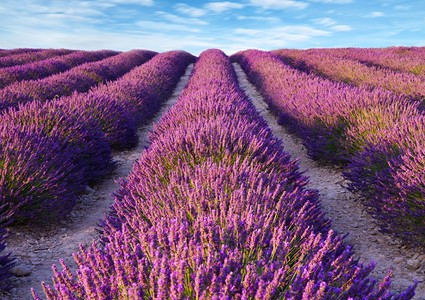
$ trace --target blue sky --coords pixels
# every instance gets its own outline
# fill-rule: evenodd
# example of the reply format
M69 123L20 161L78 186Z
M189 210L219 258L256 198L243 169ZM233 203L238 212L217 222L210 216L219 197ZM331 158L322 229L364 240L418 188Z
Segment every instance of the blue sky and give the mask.
M267 50L283 48L352 47L384 47L397 45L414 46L425 46L425 2L421 0L403 1L387 0L377 1L355 0L257 0L231 1L102 0L60 0L56 1L40 0L0 0L0 48L12 48L27 47L40 48L101 49L112 49L125 51L132 49L148 49L160 52L177 49L182 49L197 55L202 51L209 48L220 48L228 54L251 48Z

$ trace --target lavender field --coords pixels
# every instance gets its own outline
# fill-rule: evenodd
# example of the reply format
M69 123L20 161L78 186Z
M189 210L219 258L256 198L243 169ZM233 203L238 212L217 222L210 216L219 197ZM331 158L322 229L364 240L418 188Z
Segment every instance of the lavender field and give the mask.
M198 57L180 50L159 53L147 50L117 51L81 51L62 49L2 49L0 56L0 298L9 299L406 299L425 299L425 47L390 47L386 48L282 49L272 51L246 50L228 56L219 49L204 50ZM62 251L76 224L87 226L80 231L92 231L84 239L72 238L72 248ZM85 201L97 193L107 200ZM126 172L117 171L124 162L130 166ZM90 217L95 209L100 217ZM103 188L105 182L112 182L108 188Z

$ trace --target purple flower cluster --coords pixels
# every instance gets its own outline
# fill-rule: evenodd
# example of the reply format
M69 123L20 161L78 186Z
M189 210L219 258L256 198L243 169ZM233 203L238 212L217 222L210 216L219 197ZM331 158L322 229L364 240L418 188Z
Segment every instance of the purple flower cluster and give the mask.
M358 61L334 55L332 51L322 51L322 49L294 50L296 49L281 49L273 51L273 53L279 55L284 61L292 66L309 73L314 73L334 81L342 81L346 83L362 87L371 88L377 87L389 90L399 94L403 94L408 95L412 100L425 101L425 78L410 73L394 71L389 69L378 67L368 66Z
M403 46L392 46L394 47L378 48L378 50L383 52L391 54L398 54L407 57L417 58L421 59L425 59L425 47L417 47L413 46L409 47Z
M54 289L42 283L48 299L317 299L412 299L414 286L395 298L388 290L390 283L389 276L376 288L376 281L367 277L374 264L364 267L355 260L351 248L343 244L342 238L329 230L329 222L321 213L317 192L306 189L307 179L299 173L297 164L283 150L281 142L272 135L271 131L237 84L236 75L228 58L220 50L207 50L200 55L191 78L177 103L156 126L150 138L152 143L136 163L130 175L122 181L111 212L103 224L103 242L84 249L74 255L79 268L74 275L62 261L63 272L54 267ZM35 300L41 298L34 293Z
M111 151L107 140L92 117L81 115L54 102L42 103L37 101L20 106L19 110L13 109L2 115L1 119L0 136L1 145L0 154L0 161L3 166L0 177L0 206L5 214L6 218L18 223L47 222L66 214L71 210L75 203L77 194L83 190L87 182L96 180L100 176L106 174L112 167Z
M89 62L96 61L106 58L113 55L117 55L117 52L108 50L102 50L98 51L76 51L69 54L27 64L0 69L0 89L16 81L40 79L57 73L66 71L78 65Z
M10 107L17 107L19 103L29 102L35 100L44 101L53 99L53 98L72 94L74 92L86 92L92 87L100 83L116 79L129 71L133 68L145 62L154 56L156 52L145 50L133 50L116 55L96 62L85 63L70 70L38 80L24 81L13 83L0 91L0 110Z
M119 149L131 147L137 143L136 126L148 120L152 115L158 111L162 102L170 96L179 79L183 74L188 64L194 61L195 57L188 53L183 51L171 51L159 54L146 63L134 69L115 81L93 88L86 94L82 94L76 93L69 97L60 99L65 106L75 109L80 114L91 115L98 121L112 148Z
M147 63L129 72L117 81L123 86L120 91L114 87L115 94L109 92L112 82L98 87L87 94L74 93L71 97L63 97L47 102L33 101L5 111L0 118L0 213L8 222L23 223L42 223L56 220L70 212L78 196L88 183L99 180L113 168L110 146L130 145L127 139L131 130L137 143L135 132L135 116L131 116L127 108L134 104L141 110L138 115L149 117L155 112L148 104L154 100L153 106L159 108L159 101L170 96L175 85L189 63L194 61L194 57L189 53L181 51L172 51L160 54ZM9 276L8 271L12 265L9 255L0 256L0 282ZM160 94L153 99L146 96L151 90L155 91L162 87ZM121 94L128 88L134 91L131 98ZM0 252L5 248L0 230Z
M105 86L104 93L112 94L116 95L116 101L120 103L126 107L130 113L139 123L143 123L156 112L157 112L162 102L169 98L177 83L184 72L188 64L195 61L195 57L187 52L177 50L161 53L160 57L150 60L144 68L139 68L127 74L120 79ZM99 90L104 89L99 86ZM95 88L92 92L96 92Z
M51 58L56 56L68 54L76 50L60 49L44 49L39 51L34 51L19 53L19 52L13 55L8 55L4 57L0 57L0 68L8 67L25 64L46 59Z
M43 49L24 48L16 48L14 49L1 49L0 53L0 57L5 57L11 55L27 53L34 53L43 50Z
M350 189L361 192L366 198L365 204L373 208L373 215L378 220L382 230L396 235L418 245L425 246L425 175L423 171L425 164L425 118L418 110L418 104L400 95L378 89L372 91L326 80L316 76L306 74L290 68L274 54L258 51L246 51L234 55L233 59L239 62L251 81L257 86L270 106L280 117L280 123L286 125L303 138L309 154L316 159L325 159L340 163L347 163L345 177L352 181L349 185Z
M345 58L357 60L369 66L383 67L398 71L408 72L425 77L425 56L422 58L417 55L413 57L399 54L396 52L389 52L384 48L330 48L328 49L321 49L321 51L327 52L333 55L340 56Z
M110 171L113 166L111 158L111 144L129 143L117 137L132 128L134 135L135 117L131 116L126 108L130 104L122 102L127 98L120 98L120 94L107 94L108 84L98 88L87 94L75 94L70 97L63 97L47 102L33 101L8 110L2 114L0 130L0 162L2 166L0 178L0 206L7 219L18 223L41 222L53 220L69 212L75 203L76 197L84 188L86 184L100 179ZM142 66L129 73L131 80L124 76L120 81L123 86L149 90L151 84L155 89L157 85L164 86L164 94L173 92L170 84L178 79L193 56L185 52L176 51L159 55L154 63ZM134 76L149 70L159 75L158 78L145 78ZM168 77L161 74L159 67L163 68ZM179 62L180 57L186 64ZM133 98L127 101L137 101Z

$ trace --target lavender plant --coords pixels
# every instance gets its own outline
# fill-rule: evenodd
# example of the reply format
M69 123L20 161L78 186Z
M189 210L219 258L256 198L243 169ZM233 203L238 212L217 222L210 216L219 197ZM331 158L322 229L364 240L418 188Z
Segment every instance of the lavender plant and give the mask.
M79 267L75 275L62 261L63 272L54 267L54 289L43 284L47 299L213 299L224 298L247 299L412 299L415 286L411 286L402 295L394 296L389 291L389 276L378 286L368 276L374 265L364 266L354 259L352 250L342 242L342 238L329 230L329 222L321 213L317 192L306 189L307 179L299 171L296 162L290 160L279 140L273 138L269 129L237 85L236 75L227 57L221 51L212 49L202 53L195 66L193 75L177 103L155 128L151 138L152 143L136 163L130 175L122 183L111 212L103 224L103 243L95 244L73 255ZM34 293L35 300L41 298Z
M76 50L60 49L41 49L37 51L26 51L22 53L17 53L13 55L8 55L4 57L0 57L0 68L9 67L19 65L21 65L32 62L42 60L61 55L68 54Z
M62 97L54 101L65 110L72 109L72 111L79 115L83 115L94 120L108 141L110 147L114 149L122 149L136 146L138 139L136 132L136 122L125 107L116 101L113 94L106 93L100 89L95 92L86 94L76 93L68 97Z
M17 48L13 49L2 49L2 51L0 53L0 57L5 57L11 55L27 53L34 53L42 50L43 49L25 48Z
M341 56L345 58L357 60L369 66L373 66L383 68L389 68L396 71L409 72L416 75L420 75L423 77L425 74L425 56L422 58L417 55L413 57L411 56L402 55L396 52L390 52L383 48L334 48L332 49L321 49L321 51L329 52L333 55Z
M114 80L123 75L135 67L145 62L154 56L156 52L145 50L135 50L126 52L96 62L86 63L76 67L66 72L50 76L39 80L25 81L17 82L8 86L0 91L0 110L10 107L17 107L19 103L23 103L36 100L45 101L62 96L71 95L74 91L81 92L87 92L92 87L108 80Z
M89 93L85 94L76 93L68 98L63 97L58 100L66 106L71 107L80 113L92 116L97 120L103 132L110 142L111 147L118 149L132 147L137 143L136 126L142 122L146 122L159 108L162 101L170 96L177 81L183 73L187 65L195 59L192 55L183 51L171 51L159 54L150 61L134 69L115 82L110 82L92 89ZM161 86L161 90L157 92L151 92L160 88Z
M0 88L3 88L16 81L40 79L57 73L66 71L78 65L89 62L95 61L106 58L113 55L117 55L117 51L101 50L99 51L76 51L69 54L23 65L0 69Z
M86 181L96 181L108 174L113 166L110 147L108 141L99 127L97 122L90 115L83 115L57 101L44 103L35 101L21 106L17 109L10 109L1 116L2 126L6 129L18 125L25 126L29 126L33 125L48 136L54 132L58 132L58 136L63 147L67 152L72 153L73 163L76 167L82 171Z
M372 91L335 83L296 71L272 54L259 51L247 51L236 54L232 57L240 63L250 79L262 93L272 109L279 115L281 124L287 125L304 139L306 147L313 158L326 158L330 157L333 161L347 163L347 170L343 175L351 181L349 188L364 195L365 204L373 208L373 215L378 221L382 230L389 232L417 245L425 245L424 202L424 192L425 182L422 170L425 145L421 136L425 128L425 120L418 107L418 103L414 103L405 97L377 89Z
M336 56L329 52L320 49L300 50L290 50L282 49L272 52L282 57L288 63L301 70L316 74L335 81L342 81L346 83L362 87L371 88L377 87L389 90L399 94L404 94L408 96L413 100L421 102L425 100L425 78L410 73L402 72L397 72L387 69L378 67L368 66L358 61Z
M127 108L131 115L135 118L137 123L143 123L153 115L159 108L161 103L170 96L179 79L183 74L188 64L194 62L195 58L194 56L184 51L169 51L158 55L144 65L135 69L124 76L118 81L109 83L104 87L99 87L99 93L106 93L114 96L115 100ZM92 92L97 93L96 88Z
M54 128L48 135L35 124L26 124L6 125L2 123L0 130L0 163L1 167L0 182L0 209L6 220L18 223L31 223L52 220L69 212L76 201L76 192L82 190L84 186L83 175L80 170L74 163L75 156L71 149L64 147L59 131Z

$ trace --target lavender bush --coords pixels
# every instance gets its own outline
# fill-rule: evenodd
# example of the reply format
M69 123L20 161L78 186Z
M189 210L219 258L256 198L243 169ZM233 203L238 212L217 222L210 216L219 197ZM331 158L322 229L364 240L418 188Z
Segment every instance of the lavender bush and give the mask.
M421 58L420 56L416 55L413 57L400 54L395 51L390 53L387 48L341 48L331 48L329 49L321 49L321 51L329 52L333 55L341 56L345 58L357 60L369 66L372 66L384 68L389 68L393 70L407 72L417 75L425 76L425 56Z
M58 101L43 103L36 101L19 106L19 109L10 109L2 115L1 120L5 129L18 125L25 126L29 126L33 125L49 136L53 132L58 132L59 136L60 142L72 154L74 165L83 172L84 178L88 181L95 181L101 178L111 170L112 166L111 150L108 141L102 132L97 123L91 116L80 114L71 108L63 105Z
M370 88L377 87L389 90L396 93L408 95L411 99L423 102L425 99L425 78L409 73L401 72L397 72L387 69L378 67L368 66L357 61L333 55L329 52L318 49L301 50L283 49L272 51L281 57L287 63L303 71L316 74L335 81L342 81L346 83L362 87Z
M115 82L110 83L104 87L99 87L99 92L114 95L115 100L125 106L138 123L142 123L153 115L159 108L161 103L170 96L180 77L183 75L187 65L195 60L194 56L184 51L169 51L156 56L151 61L127 74ZM92 92L97 93L96 88Z
M66 98L64 97L58 100L64 105L75 109L80 114L90 115L96 119L110 143L111 147L118 149L133 147L137 143L136 126L142 122L146 122L160 107L161 102L170 96L178 80L183 73L187 65L195 59L192 55L183 51L171 51L156 55L152 60L134 69L116 81L105 84L92 89L88 94L80 94L76 93L70 97ZM161 87L160 91L156 92L159 88L157 87Z
M97 181L110 172L113 167L110 145L129 145L128 137L135 139L135 124L134 117L130 116L126 108L114 99L120 96L106 93L108 85L104 85L105 90L99 87L86 95L75 93L70 97L62 97L46 103L35 101L21 105L16 109L12 108L3 113L1 118L4 135L2 139L3 145L1 161L5 162L1 178L2 186L2 202L8 219L13 219L17 223L49 221L61 214L67 214L74 204L76 197L85 187L86 183ZM164 86L163 96L172 91L171 82L176 82L193 56L185 52L178 51L161 54L152 67L164 67L163 73L153 68L159 76L145 80L136 77L131 81L127 80L121 81L142 89L149 89L149 84ZM26 182L27 186L20 188L19 182ZM142 102L151 100L133 99Z
M116 149L130 148L136 145L138 140L136 132L136 123L133 117L129 114L128 110L114 99L114 95L103 92L99 88L99 92L85 94L75 93L68 97L62 97L55 101L66 110L69 108L73 110L76 114L83 115L94 120L108 141L110 147Z
M79 267L74 275L63 262L63 272L54 268L54 289L43 284L47 299L212 299L224 298L247 299L411 299L414 294L414 285L397 297L388 292L390 281L388 276L377 288L375 281L367 277L373 267L373 263L365 267L354 260L351 248L343 244L342 238L329 230L329 221L323 217L316 192L306 189L307 179L299 173L297 164L283 150L281 142L272 136L271 132L237 84L236 75L227 57L220 50L207 50L201 54L188 85L177 103L155 128L151 138L152 143L137 162L128 178L122 181L111 212L103 224L103 242L81 250L74 257Z
M40 79L57 73L66 71L78 65L89 62L95 61L106 58L113 55L117 55L118 53L114 51L104 50L98 51L76 51L69 54L40 61L23 65L0 69L0 89L16 81Z
M17 48L13 49L2 49L2 51L0 53L0 57L5 57L11 55L27 53L34 53L42 50L42 49L24 48Z
M413 46L409 47L403 46L394 46L390 47L382 48L378 48L379 50L377 51L381 51L390 54L395 54L400 55L404 57L407 57L419 59L425 59L425 47L417 47ZM374 49L375 51L378 49Z
M0 68L9 67L19 65L21 65L32 62L42 60L61 55L68 54L76 50L60 49L41 49L37 51L26 51L22 53L17 53L13 55L8 55L4 57L0 57Z
M49 136L35 125L24 124L8 125L2 125L0 131L0 140L1 144L0 155L1 172L0 177L0 203L1 211L7 220L22 223L43 222L47 220L51 220L68 212L76 201L76 192L84 188L83 175L78 167L73 164L74 155L61 141L60 133L55 128L50 132Z
M36 100L45 101L61 96L70 95L75 91L80 92L86 92L92 87L100 83L116 79L129 71L133 68L145 62L154 56L156 52L145 50L135 50L126 52L107 58L97 62L86 63L76 67L66 72L50 76L39 80L25 81L17 82L8 86L0 91L0 109L4 109L8 107L17 107L19 103L23 103Z
M411 102L408 98L378 89L371 91L325 80L312 75L307 75L292 69L272 53L257 51L248 51L235 54L232 58L239 62L252 82L256 85L272 108L280 117L280 123L287 125L304 139L306 147L313 158L330 158L335 162L348 164L344 176L351 181L348 188L362 193L367 200L365 204L373 208L373 215L379 222L381 228L417 245L425 245L424 196L425 179L422 171L425 145L421 136L425 129L425 119L418 109L418 103Z

